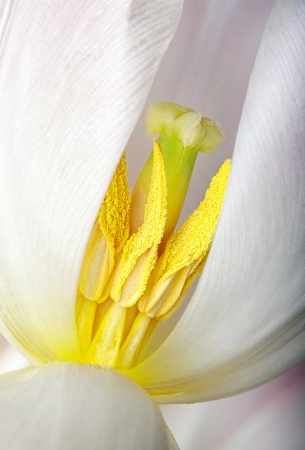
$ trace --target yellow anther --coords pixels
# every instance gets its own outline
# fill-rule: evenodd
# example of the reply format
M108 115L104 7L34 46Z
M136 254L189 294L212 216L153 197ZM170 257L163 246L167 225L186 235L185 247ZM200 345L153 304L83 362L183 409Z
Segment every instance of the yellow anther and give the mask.
M166 312L174 305L179 298L183 290L191 268L187 266L182 268L164 280L158 280L157 284L149 286L139 302L139 310L145 312L150 318L158 318Z
M179 270L199 260L201 261L207 252L211 244L215 232L222 206L230 172L230 161L226 160L212 180L204 199L199 206L176 232L171 237L168 242L165 252L166 263L164 272L161 278L163 280Z
M107 283L114 266L115 256L120 250L128 238L129 230L129 218L130 200L129 189L127 181L127 173L125 156L124 154L117 168L104 200L99 213L98 220L96 221L88 243L80 276L79 285L80 291L85 298L92 300L98 300L101 295Z
M123 155L117 168L104 200L99 213L98 221L101 231L106 238L111 250L112 262L112 266L113 268L115 254L119 252L127 240L129 233L129 219L130 199L129 188L127 178L127 170L125 153Z
M158 255L158 246L162 238L166 219L166 198L167 192L165 171L162 154L159 144L154 142L153 164L150 188L145 209L144 222L137 232L132 235L126 243L123 249L122 254L112 281L112 286L110 292L111 298L122 306L131 306L135 304L145 290L148 279L156 263Z
M165 251L160 260L156 269L158 273L152 275L152 284L150 281L147 291L139 303L140 310L145 312L153 317L160 317L168 312L174 305L184 290L184 283L187 283L188 276L194 278L192 275L205 257L211 245L216 229L224 198L230 171L230 161L227 159L212 180L204 200L188 219L184 223L177 232L172 235L167 244Z
M166 308L167 312L161 315L162 311L158 311L159 315L156 318L157 322L159 322L166 321L179 307L183 301L186 295L189 288L192 284L195 279L202 271L206 261L208 255L208 251L207 253L198 266L195 264L190 267L189 274L182 289L180 294L177 298L175 302L172 302L173 306L170 309Z

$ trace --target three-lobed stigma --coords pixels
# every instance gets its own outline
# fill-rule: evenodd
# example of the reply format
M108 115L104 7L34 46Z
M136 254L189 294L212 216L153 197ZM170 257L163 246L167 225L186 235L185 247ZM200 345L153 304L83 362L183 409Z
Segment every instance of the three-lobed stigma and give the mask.
M76 322L83 361L124 370L136 366L139 355L158 323L170 317L183 300L189 287L203 267L217 227L230 172L230 161L226 160L212 180L204 200L179 229L174 231L183 205L194 165L198 152L210 152L219 145L223 136L217 124L209 119L202 118L198 112L168 102L159 102L150 109L148 116L148 131L152 134L158 134L158 140L154 142L152 152L141 172L130 197L125 154L121 158L100 210L87 245L79 280L79 289L76 307Z

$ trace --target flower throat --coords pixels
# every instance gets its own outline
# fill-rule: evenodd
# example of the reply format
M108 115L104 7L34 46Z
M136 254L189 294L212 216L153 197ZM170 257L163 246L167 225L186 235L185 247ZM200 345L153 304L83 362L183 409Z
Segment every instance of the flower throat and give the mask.
M168 319L182 302L188 289L203 267L216 230L230 172L230 163L227 159L212 180L203 201L178 230L174 231L181 212L198 152L212 152L224 138L217 124L209 119L203 118L193 110L169 102L159 102L149 109L147 121L149 135L158 135L158 140L154 141L152 153L143 168L130 196L125 155L121 159L102 204L87 245L80 275L76 308L76 321L83 362L109 366L122 370L134 367L142 350L159 322Z

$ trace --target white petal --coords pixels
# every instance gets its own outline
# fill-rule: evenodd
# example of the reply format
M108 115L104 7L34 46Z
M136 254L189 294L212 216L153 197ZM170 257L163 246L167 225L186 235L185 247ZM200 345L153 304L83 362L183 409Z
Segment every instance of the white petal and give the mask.
M24 351L33 352L37 360L78 359L78 344L75 330L74 307L78 276L83 253L93 222L114 169L140 112L163 53L167 47L179 18L180 1L164 2L160 0L149 2L137 0L118 1L94 0L89 2L82 0L24 0L20 2L9 0L1 3L0 45L0 128L1 144L0 167L0 206L1 214L0 253L1 329L8 339Z
M196 162L194 173L183 213L184 218L188 217L203 198L205 190L225 158L232 156L235 139L250 76L266 22L274 0L232 0L225 2L221 0L205 1L187 0L184 4L182 17L174 37L158 71L146 103L147 106L161 99L167 99L194 108L206 116L211 117L220 123L225 135L225 141L218 150L210 155L199 155ZM147 156L143 149L148 146L145 134L145 119L143 114L132 135L129 145L132 161L129 171L136 178Z
M113 370L69 363L56 363L38 368L30 368L0 376L0 447L4 449L23 450L41 449L46 450L66 450L131 449L164 450L169 449L166 426L159 409L149 395L129 379Z
M218 400L217 402L207 402L199 404L185 405L162 405L161 410L166 421L173 432L182 450L199 450L203 449L214 450L299 450L304 447L305 437L304 419L305 407L305 364L250 392L230 398Z
M160 395L160 401L197 401L229 395L251 388L278 375L299 362L305 356L304 322L305 310L305 161L304 146L305 134L304 121L305 99L304 83L305 65L305 2L297 0L287 2L283 0L276 3L259 54L250 84L233 160L233 170L222 216L208 261L196 291L185 313L173 332L158 351L129 374L156 395Z

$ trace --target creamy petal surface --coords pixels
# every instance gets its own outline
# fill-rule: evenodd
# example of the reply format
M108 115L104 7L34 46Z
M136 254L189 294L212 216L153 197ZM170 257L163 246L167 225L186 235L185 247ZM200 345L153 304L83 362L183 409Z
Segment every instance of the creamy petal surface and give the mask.
M0 43L0 134L1 138L0 175L0 198L1 220L0 243L0 304L1 330L10 341L21 350L39 362L78 359L79 354L74 312L77 284L83 254L96 215L113 173L143 105L162 55L166 49L179 19L181 1L162 2L120 1L47 0L42 2L38 0L8 0L1 3Z
M170 445L168 438L168 431L159 409L150 396L129 379L112 370L70 363L57 363L35 368L29 368L0 376L0 444L2 449L19 450L29 450L36 448L47 450L73 450L128 449L167 450L176 448L172 436Z
M249 389L278 375L299 362L304 356L305 264L305 194L304 119L305 97L304 91L305 3L296 0L291 2L279 1L275 4L252 75L237 139L232 165L232 172L221 218L207 263L195 293L181 320L167 340L153 355L128 374L140 383L162 402L198 401L226 396Z

